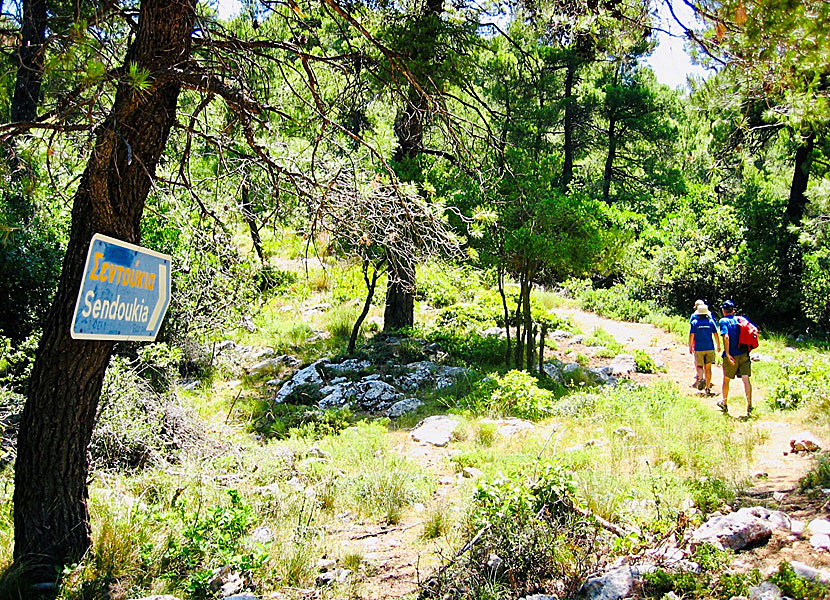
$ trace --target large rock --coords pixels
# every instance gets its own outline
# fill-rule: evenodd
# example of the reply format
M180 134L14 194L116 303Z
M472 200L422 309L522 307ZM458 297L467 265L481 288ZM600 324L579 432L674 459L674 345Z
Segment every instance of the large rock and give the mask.
M618 377L627 375L636 371L637 367L636 362L633 355L627 354L618 354L609 365L611 372L610 374Z
M605 367L593 369L589 369L581 366L576 362L565 364L562 368L562 376L564 383L572 385L580 385L594 387L604 385L616 385L617 381L616 377L612 376L609 367Z
M767 582L763 582L756 586L751 587L749 590L749 596L750 600L781 600L782 596L782 591L777 585L768 581Z
M274 403L282 403L298 387L302 385L314 385L321 388L325 385L324 381L319 370L322 366L328 364L329 359L320 359L307 367L296 372L291 379L285 382L275 395Z
M134 600L179 600L179 598L172 595L168 595L155 595L151 596L143 597L139 599L131 599Z
M357 404L364 409L373 412L378 412L386 410L399 400L400 396L396 388L385 382L374 379L362 380L351 384L345 392L346 397L352 402Z
M816 534L830 534L830 521L823 519L812 519L806 527L807 530L811 535Z
M826 585L830 583L830 572L824 570L820 570L798 561L790 561L793 570L799 577Z
M363 372L371 367L371 363L369 360L353 359L348 359L338 363L326 363L323 368L326 374L337 376L341 375L345 373Z
M763 543L769 540L774 530L778 528L775 518L765 518L756 516L753 511L758 512L757 509L766 510L761 507L755 507L751 509L742 509L734 513L724 516L717 516L710 519L692 533L692 545L708 543L722 550L728 549L739 550L748 546Z
M452 436L459 424L459 421L450 417L442 415L427 417L416 429L412 431L411 435L414 440L423 443L428 443L439 447L446 446L452 438Z
M247 368L246 370L248 374L254 376L272 372L282 366L290 368L298 368L302 363L295 357L288 355L281 355L277 357L268 358L257 363Z
M543 370L546 375L551 379L555 381L560 384L564 384L564 380L562 370L562 364L558 361L551 361L543 364Z

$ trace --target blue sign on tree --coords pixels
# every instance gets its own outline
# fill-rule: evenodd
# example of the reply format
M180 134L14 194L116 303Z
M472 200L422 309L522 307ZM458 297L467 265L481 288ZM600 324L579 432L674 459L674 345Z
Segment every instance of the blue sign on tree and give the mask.
M170 302L170 283L171 257L100 234L95 234L90 244L83 279L80 287L71 330L71 337L75 339L140 341L154 341Z

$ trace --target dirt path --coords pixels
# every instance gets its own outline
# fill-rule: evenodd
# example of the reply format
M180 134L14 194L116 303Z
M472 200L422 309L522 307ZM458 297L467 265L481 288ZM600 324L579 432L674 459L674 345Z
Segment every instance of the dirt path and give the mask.
M679 389L715 410L720 396L707 397L702 393L689 388L694 376L694 367L686 344L682 344L671 334L649 324L620 322L575 309L555 309L557 315L570 318L588 336L601 327L629 350L642 349L665 363L666 372L650 376L634 376L641 383L657 380L668 380L678 385ZM798 482L814 464L813 456L790 453L790 440L804 429L785 421L764 419L754 425L766 437L766 441L756 449L752 467L747 475L753 477L753 484L747 492L751 497L774 500L784 507L791 503L794 509L803 503L797 494ZM734 417L744 416L745 400L741 386L733 383L730 398L730 414ZM713 390L719 390L723 375L719 366L713 369ZM757 392L752 403L758 407L764 401Z
M404 514L400 523L387 527L376 524L351 523L336 534L337 554L358 553L363 557L362 573L355 596L386 600L417 594L419 578L430 572L436 561L436 549L420 539L430 508L419 506ZM683 391L715 411L719 396L709 397L689 387L695 372L687 346L668 333L650 324L620 322L575 309L555 309L556 314L569 318L588 336L601 328L628 350L642 349L665 364L665 371L651 375L633 374L633 380L646 385L661 380L673 382ZM747 475L753 477L753 486L746 492L750 497L776 502L780 507L801 519L815 514L816 507L803 506L796 491L799 480L812 465L813 457L783 453L789 449L789 439L802 430L784 421L761 420L754 424L756 428L766 432L766 442L756 450L754 464ZM414 442L405 431L393 433L396 452L421 466L436 478L436 493L430 503L449 507L459 494L449 459L453 452L452 448L439 448ZM731 402L733 418L739 418L738 411L744 407L741 389ZM717 367L713 372L714 388L719 389L721 372ZM592 364L607 364L610 359L595 359ZM559 351L566 352L572 349L562 343ZM592 349L579 345L579 350L588 352Z

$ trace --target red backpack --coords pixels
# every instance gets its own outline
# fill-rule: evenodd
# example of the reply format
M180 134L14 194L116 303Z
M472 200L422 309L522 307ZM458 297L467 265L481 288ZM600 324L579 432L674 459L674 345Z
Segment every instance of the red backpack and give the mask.
M736 319L739 326L739 338L738 342L739 348L743 349L748 352L758 347L759 343L758 332L758 328L752 323L745 318L740 316Z

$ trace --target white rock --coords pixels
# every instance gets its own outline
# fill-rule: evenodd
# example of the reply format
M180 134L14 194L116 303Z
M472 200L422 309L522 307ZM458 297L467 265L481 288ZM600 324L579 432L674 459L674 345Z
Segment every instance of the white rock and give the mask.
M823 519L815 519L810 521L806 528L810 534L825 534L830 535L830 521Z
M549 334L550 337L556 340L562 340L571 338L575 337L573 333L566 330L556 330Z
M746 514L762 519L775 529L791 531L792 524L791 520L787 514L781 511L773 511L761 506L755 506L757 507L742 508L737 511L736 515L740 516Z
M767 541L776 527L765 519L755 516L745 508L735 513L724 516L712 517L692 533L692 544L709 543L720 549L727 549L738 550L749 545Z
M459 421L450 417L442 415L437 415L426 418L411 434L412 438L416 441L423 443L428 443L439 447L446 446L451 439L453 434L459 425Z
M323 571L327 571L333 569L336 565L336 560L322 558L317 560L316 566L317 570L322 572Z
M619 600L627 597L631 594L635 580L641 577L643 573L648 572L654 569L653 565L630 566L625 565L608 571L600 576L588 579L583 585L580 591L582 597L586 600Z
M134 600L179 600L178 598L172 595L152 595L154 596L149 596L138 599L131 599Z
M293 390L302 385L311 384L322 388L325 383L318 369L329 362L329 359L320 359L307 367L296 372L292 378L284 383L282 387L276 392L274 399L274 403L283 403Z
M495 426L499 435L505 437L509 437L521 433L532 431L536 428L533 423L517 418L512 417L504 419L482 419L481 423Z
M824 534L813 534L810 538L810 544L815 548L830 549L830 535Z
M830 573L824 570L820 570L805 564L798 561L789 561L795 574L802 578L824 584L830 583Z
M782 597L782 593L779 587L773 583L768 581L760 584L749 589L749 596L750 600L780 600Z
M750 354L751 361L758 362L774 362L775 359L771 356L766 354L760 353L754 353L754 352Z
M791 519L791 532L797 536L801 536L804 531L805 524L802 520Z
M614 430L614 434L622 438L630 438L635 436L635 433L632 427L622 426Z
M484 473L480 469L473 467L465 467L462 471L462 477L470 479L478 479L483 477Z
M274 540L274 535L272 530L267 526L261 526L256 528L251 532L250 536L253 541L258 543L263 544L270 542Z
M609 365L611 369L611 375L618 376L623 376L636 371L636 362L632 354L618 354Z

